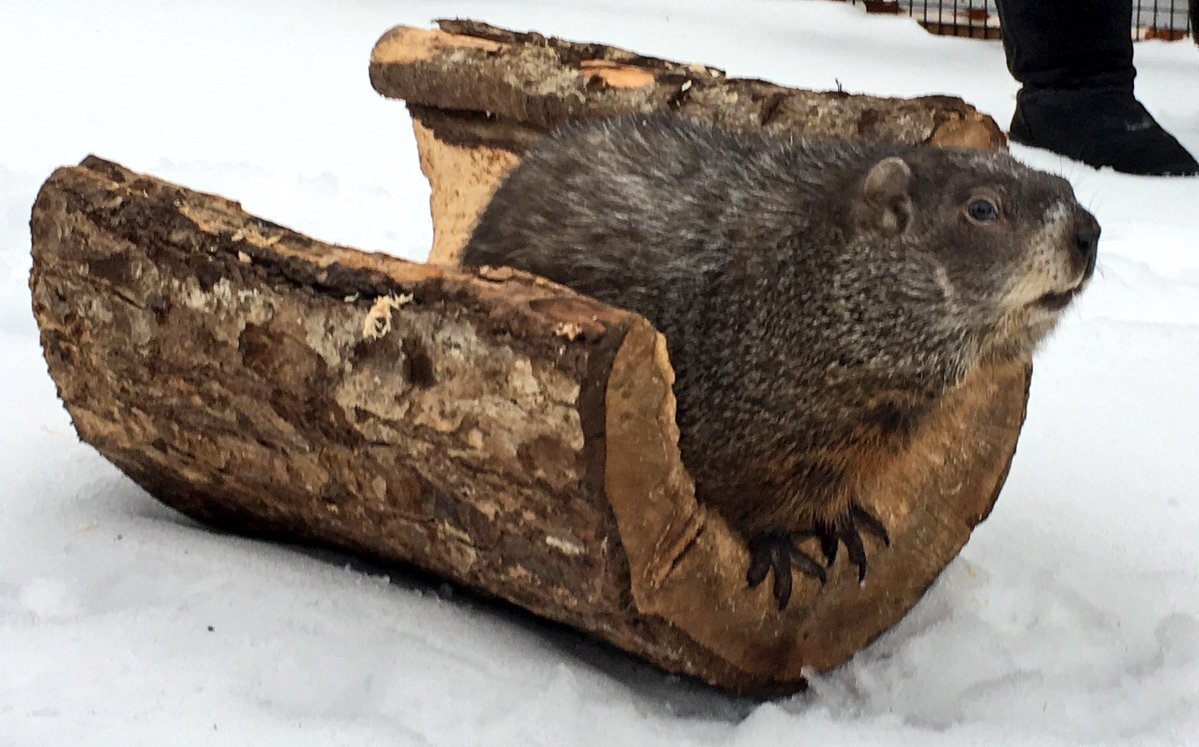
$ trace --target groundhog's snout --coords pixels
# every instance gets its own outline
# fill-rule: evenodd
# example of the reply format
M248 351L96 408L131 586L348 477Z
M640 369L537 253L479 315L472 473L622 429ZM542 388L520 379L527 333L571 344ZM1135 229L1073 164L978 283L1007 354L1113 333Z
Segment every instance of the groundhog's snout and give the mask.
M1086 210L1076 206L1071 221L1064 232L1060 233L1056 251L1069 255L1064 266L1059 266L1048 292L1041 296L1036 303L1042 309L1054 312L1063 310L1083 288L1094 272L1096 265L1098 243L1101 229L1096 219Z
M1080 210L1076 216L1073 237L1073 244L1082 262L1084 279L1089 278L1094 271L1097 255L1098 242L1101 232L1101 228L1094 216L1088 212Z

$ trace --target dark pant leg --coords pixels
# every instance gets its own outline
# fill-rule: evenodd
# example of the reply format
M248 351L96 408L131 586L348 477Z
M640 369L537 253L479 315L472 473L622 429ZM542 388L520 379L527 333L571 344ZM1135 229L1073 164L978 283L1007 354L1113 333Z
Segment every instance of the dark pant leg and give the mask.
M1087 87L1131 87L1134 76L1131 30L1132 0L997 0L1009 69L1015 78L1026 86L1061 89Z

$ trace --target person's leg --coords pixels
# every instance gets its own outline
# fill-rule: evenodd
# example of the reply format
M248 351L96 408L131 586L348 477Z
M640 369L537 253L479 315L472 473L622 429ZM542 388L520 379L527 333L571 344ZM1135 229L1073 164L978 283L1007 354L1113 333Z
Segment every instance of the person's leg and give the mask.
M997 0L1009 70L1022 85L1010 131L1013 141L1046 148L1094 166L1109 166L1123 172L1145 174L1199 174L1199 164L1174 137L1161 128L1132 94L1135 74L1131 36L1131 0Z
M1189 0L1188 6L1189 16L1189 22L1192 39L1199 46L1199 0Z

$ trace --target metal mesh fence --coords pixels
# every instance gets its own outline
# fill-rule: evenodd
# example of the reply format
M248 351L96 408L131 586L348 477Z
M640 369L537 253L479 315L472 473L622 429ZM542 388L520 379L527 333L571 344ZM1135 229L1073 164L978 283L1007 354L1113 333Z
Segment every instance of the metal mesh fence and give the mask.
M864 4L869 12L910 15L933 33L968 37L997 39L1001 37L998 13L993 0L850 0L855 4ZM1133 0L1133 34L1138 39L1181 39L1190 32L1190 22L1186 0Z

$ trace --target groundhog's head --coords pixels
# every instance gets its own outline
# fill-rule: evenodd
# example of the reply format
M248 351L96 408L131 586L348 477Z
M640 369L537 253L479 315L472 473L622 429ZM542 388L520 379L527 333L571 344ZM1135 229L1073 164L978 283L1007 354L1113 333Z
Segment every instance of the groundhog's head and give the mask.
M1023 166L1005 153L928 149L880 159L868 172L861 186L860 217L873 222L872 229L893 236L908 258L935 282L914 284L912 289L938 294L952 324L973 326L983 355L1026 357L1055 324L1060 315L1094 273L1100 228L1095 218L1078 203L1067 180Z

